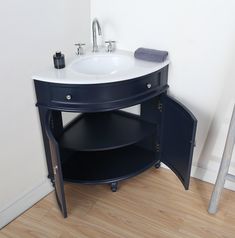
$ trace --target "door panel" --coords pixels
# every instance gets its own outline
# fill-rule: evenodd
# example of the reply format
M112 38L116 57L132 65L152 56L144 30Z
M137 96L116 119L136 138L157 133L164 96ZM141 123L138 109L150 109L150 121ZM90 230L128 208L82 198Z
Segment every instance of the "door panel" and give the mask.
M185 188L185 190L189 188L190 175L193 153L195 142L195 137L196 131L197 121L193 114L183 105L165 94L166 95L162 95L161 99L163 107L162 108L162 127L160 143L161 147L160 154L161 161L165 164L178 176Z
M51 156L51 160L53 169L54 179L55 191L58 204L64 217L67 217L67 213L65 197L63 179L61 167L60 156L58 144L52 132L50 125L54 123L51 123L52 117L52 112L48 111L46 115L45 125L46 133L48 137L50 150Z

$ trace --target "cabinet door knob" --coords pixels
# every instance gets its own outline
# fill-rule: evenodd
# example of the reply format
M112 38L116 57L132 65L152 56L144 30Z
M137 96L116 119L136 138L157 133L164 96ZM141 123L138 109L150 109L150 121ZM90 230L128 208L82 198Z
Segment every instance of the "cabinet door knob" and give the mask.
M152 86L151 83L149 83L146 85L149 90Z
M53 172L55 176L57 173L58 168L57 164L54 168L53 166Z
M73 99L72 98L72 97L69 93L67 96L66 94L66 99L69 100Z

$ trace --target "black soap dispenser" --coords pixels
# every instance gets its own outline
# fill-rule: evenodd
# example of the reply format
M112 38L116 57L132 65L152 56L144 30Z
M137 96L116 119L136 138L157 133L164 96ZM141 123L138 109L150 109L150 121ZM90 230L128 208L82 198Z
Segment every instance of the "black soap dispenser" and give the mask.
M53 55L54 65L55 68L60 69L65 67L65 58L63 53L62 55L62 53L58 51L59 52L57 52Z

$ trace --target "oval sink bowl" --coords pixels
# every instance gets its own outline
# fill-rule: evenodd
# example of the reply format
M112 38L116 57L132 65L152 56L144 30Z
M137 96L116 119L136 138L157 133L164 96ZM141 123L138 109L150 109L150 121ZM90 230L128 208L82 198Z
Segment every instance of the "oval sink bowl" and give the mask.
M74 61L70 66L72 70L78 73L81 73L91 75L111 75L122 71L122 72L127 70L134 66L134 62L133 57L119 54L101 54L97 55L94 53L93 55L85 56L82 57Z

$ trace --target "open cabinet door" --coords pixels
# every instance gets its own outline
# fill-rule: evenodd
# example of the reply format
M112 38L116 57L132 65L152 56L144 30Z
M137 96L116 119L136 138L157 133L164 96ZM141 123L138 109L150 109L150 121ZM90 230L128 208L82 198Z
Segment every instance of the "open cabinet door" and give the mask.
M195 137L196 131L197 121L193 114L183 105L165 94L161 96L162 110L162 127L160 143L160 160L170 168L178 177L181 181L185 188L185 190L189 188L190 175L193 153L195 142Z
M51 160L53 169L54 179L55 192L57 201L61 211L65 219L67 216L67 211L65 197L63 179L62 171L61 166L59 149L58 144L54 136L50 127L51 123L51 113L49 110L46 115L45 127L49 142L51 156Z

